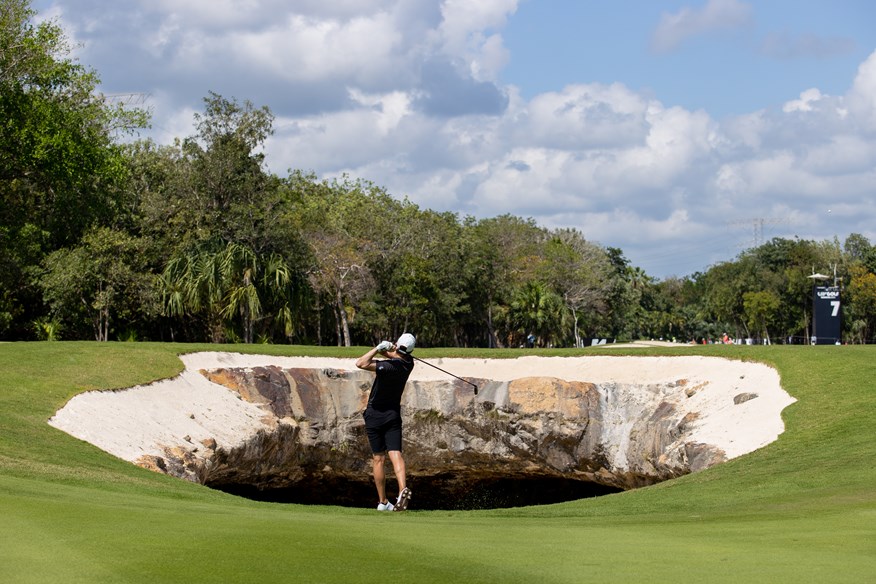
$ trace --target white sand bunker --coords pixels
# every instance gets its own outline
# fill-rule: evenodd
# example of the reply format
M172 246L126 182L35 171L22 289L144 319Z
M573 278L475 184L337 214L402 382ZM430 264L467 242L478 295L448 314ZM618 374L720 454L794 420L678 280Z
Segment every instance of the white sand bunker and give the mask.
M459 376L505 382L527 378L549 378L594 383L600 392L600 400L612 407L605 415L603 440L607 450L623 454L632 427L649 421L635 418L654 411L657 404L670 403L698 415L687 425L685 441L708 444L721 449L729 460L773 442L785 430L780 412L795 401L781 386L778 373L767 365L710 357L646 357L624 356L552 357L527 356L514 359L429 359L434 364ZM49 421L51 425L121 458L135 463L145 455L161 456L173 445L230 449L241 444L258 431L276 428L278 422L260 405L243 400L238 393L209 381L199 370L272 366L284 368L355 371L354 359L262 356L222 352L205 352L181 356L186 371L174 378L119 391L91 391L76 396ZM352 416L364 401L361 387L350 397L332 395L336 409ZM432 395L417 395L405 393L405 406L441 411L442 402ZM446 381L449 377L435 369L418 363L411 377L411 382ZM484 390L473 400L493 402L497 407L509 401L506 382L503 396L499 390Z

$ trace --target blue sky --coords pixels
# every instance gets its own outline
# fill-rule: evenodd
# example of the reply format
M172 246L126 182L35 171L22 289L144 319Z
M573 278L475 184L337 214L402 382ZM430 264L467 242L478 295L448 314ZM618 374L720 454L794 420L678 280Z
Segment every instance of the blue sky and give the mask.
M105 93L146 92L155 123L146 134L162 144L193 133L193 116L209 91L270 107L276 116L275 133L265 145L269 170L280 174L297 167L328 178L345 173L375 182L423 207L483 218L507 213L531 218L544 227L574 227L602 245L622 248L632 263L657 278L688 275L734 257L759 236L824 240L859 233L876 242L876 3L862 0L722 0L594 2L563 0L163 0L39 0L32 3L42 17L56 18L78 45L77 56L100 74Z
M502 33L512 57L501 76L503 81L520 86L527 97L577 82L623 83L634 90L649 91L663 102L693 110L703 108L716 117L750 112L765 107L780 107L791 96L816 85L829 94L843 94L861 62L876 48L876 3L866 0L774 0L728 3L738 5L738 20L724 18L725 26L702 24L700 33L692 23L687 37L683 25L679 24L677 45L655 47L655 36L663 16L702 11L707 2L629 0L618 2L589 2L569 0L537 0L522 2Z

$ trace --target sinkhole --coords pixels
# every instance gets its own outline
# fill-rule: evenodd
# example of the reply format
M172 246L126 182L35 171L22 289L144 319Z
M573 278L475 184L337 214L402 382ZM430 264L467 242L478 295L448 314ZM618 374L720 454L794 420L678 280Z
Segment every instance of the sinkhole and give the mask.
M482 478L453 476L443 473L430 476L412 477L407 482L413 493L410 510L485 510L559 503L616 493L623 489L564 477L529 475ZM277 488L262 488L245 484L210 484L206 486L234 495L263 502L367 508L375 506L377 498L374 484L370 480L325 479L302 481L292 486ZM387 494L393 501L398 492L395 481L387 482Z
M422 510L464 510L505 508L556 503L604 495L621 491L625 485L611 483L611 473L588 473L578 469L563 472L550 468L548 460L569 465L569 453L580 446L580 435L561 441L550 432L532 440L540 441L541 455L533 457L521 440L522 427L511 427L482 412L487 427L474 423L479 417L472 409L465 417L454 421L443 419L433 411L406 416L404 453L407 471L407 485L414 493L412 508ZM211 453L208 464L202 464L192 455L186 460L164 458L165 472L181 475L187 465L194 474L190 477L210 488L258 501L367 508L374 505L377 497L372 475L371 456L362 422L354 420L340 431L344 440L322 442L315 439L326 430L299 425L283 424L271 431L259 432L242 445L227 450L220 448ZM384 466L388 496L393 497L398 493L396 477L388 457ZM506 450L506 443L514 443L520 450L516 453ZM590 479L597 476L603 478L603 483Z

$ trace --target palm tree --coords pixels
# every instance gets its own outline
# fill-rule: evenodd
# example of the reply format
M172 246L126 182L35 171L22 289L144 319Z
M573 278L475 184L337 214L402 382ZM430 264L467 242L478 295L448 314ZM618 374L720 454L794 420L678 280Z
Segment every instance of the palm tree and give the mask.
M224 337L224 324L239 315L244 342L253 343L255 325L260 320L271 317L283 326L284 334L289 335L292 329L291 290L292 270L280 255L273 253L260 256L246 246L231 241L223 247L207 245L170 260L160 280L163 294L165 313L171 316L206 315L212 341L221 342ZM275 309L266 315L265 306Z
M543 345L548 343L557 344L565 337L568 327L567 313L562 298L541 281L529 281L515 291L511 303L510 317L512 325L518 333L524 336L531 333L536 335L538 344Z

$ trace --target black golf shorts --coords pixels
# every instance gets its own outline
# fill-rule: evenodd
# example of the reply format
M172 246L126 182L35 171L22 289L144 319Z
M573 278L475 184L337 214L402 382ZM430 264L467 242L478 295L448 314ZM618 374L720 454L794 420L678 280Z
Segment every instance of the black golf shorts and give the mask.
M371 449L374 454L390 451L402 451L402 422L400 412L395 410L378 411L368 407L364 414L366 432Z

